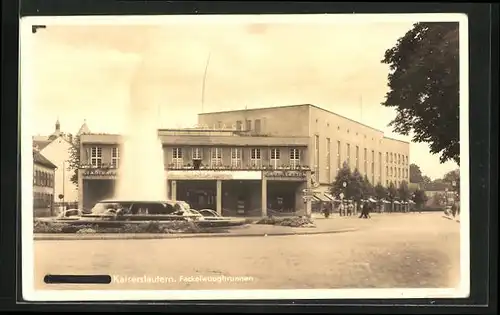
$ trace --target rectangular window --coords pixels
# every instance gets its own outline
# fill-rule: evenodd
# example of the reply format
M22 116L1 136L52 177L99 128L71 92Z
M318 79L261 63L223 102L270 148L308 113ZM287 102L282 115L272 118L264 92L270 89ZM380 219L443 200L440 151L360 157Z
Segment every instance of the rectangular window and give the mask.
M389 154L390 153L386 152L386 163L389 163Z
M346 157L347 155L346 161L349 167L350 167L350 144L346 144Z
M231 148L231 167L236 168L241 168L242 164L242 149L240 148Z
M280 165L280 149L278 148L274 148L270 150L270 163L273 168L278 168Z
M390 163L393 163L394 159L393 161L393 153L391 153L390 156Z
M250 120L246 120L246 125L245 127L246 131L250 131L252 128L252 121Z
M196 148L192 148L192 159L195 160L202 160L202 149L197 147Z
M102 147L92 147L91 150L91 166L99 168L102 167Z
M292 148L291 150L290 148L290 164L291 168L295 168L299 166L300 164L300 150L296 148Z
M261 166L261 149L259 148L254 148L252 149L251 150L251 154L250 158L251 162L251 166L254 167L260 168Z
M382 152L380 152L378 153L379 157L378 161L379 165L379 171L378 180L381 184L382 167Z
M367 160L367 148L364 148L364 173L366 174L368 173Z
M222 166L222 149L220 148L212 148L211 151L211 167L213 168Z
M327 183L331 183L331 158L330 154L331 146L331 142L330 138L326 138L326 161L327 179Z
M371 152L371 172L372 176L374 175L374 171L375 157L375 153L373 149Z
M174 164L174 168L182 168L183 164L183 153L182 148L173 148L172 163Z
M236 130L237 130L241 131L242 129L242 121L238 121L240 120L236 121Z
M393 169L391 166L390 171L390 177L393 177Z
M359 172L359 146L356 146L355 157L355 167Z
M339 141L337 141L337 166L338 170L340 170L342 166L341 157L341 142Z
M111 161L112 167L117 168L119 167L119 148L117 147L113 147L112 150L112 156Z
M399 153L397 156L398 159L397 164L401 164L401 156Z
M255 133L260 134L261 130L261 121L260 119L256 119L254 125L254 127Z

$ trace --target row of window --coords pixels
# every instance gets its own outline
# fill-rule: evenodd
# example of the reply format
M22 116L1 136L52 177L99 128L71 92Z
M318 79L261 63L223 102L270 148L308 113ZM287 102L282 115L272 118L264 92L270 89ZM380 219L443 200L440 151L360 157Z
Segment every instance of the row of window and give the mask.
M223 165L222 157L223 149L221 148L210 148L210 165L214 167L221 166ZM230 152L231 166L234 167L241 167L243 158L243 148L231 148ZM253 167L258 167L262 166L262 149L258 148L249 148L250 158L250 165ZM184 163L184 158L185 148L177 147L172 149L172 162L175 167L181 167ZM294 148L285 149L287 152L285 153L289 160L291 168L300 165L300 149ZM282 157L282 152L284 149L278 148L272 148L270 151L270 165L277 167L283 163L281 161ZM201 148L192 148L192 159L197 160L203 159Z
M102 158L102 147L93 147L91 148L90 161L92 166L97 167L101 167L103 159ZM118 147L114 147L112 148L111 161L111 166L117 168L119 165L119 161L120 157L119 154L119 149Z
M403 155L394 153L386 152L386 163L393 163L401 165L408 166L409 161L408 160L408 156Z
M43 193L34 192L33 197L33 207L36 208L44 208L51 207L53 204L53 194Z
M386 187L389 187L391 183L394 184L395 187L398 188L399 188L399 187L403 182L404 180L399 181L397 180L394 181L390 180L386 180Z
M363 148L363 169L360 168L360 150L359 146L355 146L355 168L361 171L365 174L368 174L368 148ZM343 162L347 162L348 165L351 165L351 144L346 143L346 159L341 159L342 148L341 141L337 141L337 170L341 169ZM319 135L315 135L315 164L314 168L316 172L316 176L319 176L320 153L319 152ZM326 137L326 169L331 170L331 139ZM372 149L370 153L371 157L370 169L371 177L371 181L375 183L375 151ZM394 177L399 177L408 178L408 169L398 169L398 172L394 167ZM382 152L378 152L379 182L380 180L380 174L382 174ZM397 154L399 164L401 161L403 165L408 163L408 157L401 154ZM330 171L327 171L327 182L331 182L332 180ZM393 176L393 171L391 166L391 172L386 171L387 176ZM393 158L396 154L386 152L386 156L391 156Z
M402 168L390 167L386 166L386 176L389 177L394 177L408 179L409 177L409 172L407 168Z
M33 185L35 186L50 187L54 187L54 174L50 172L38 170L34 170L33 175Z

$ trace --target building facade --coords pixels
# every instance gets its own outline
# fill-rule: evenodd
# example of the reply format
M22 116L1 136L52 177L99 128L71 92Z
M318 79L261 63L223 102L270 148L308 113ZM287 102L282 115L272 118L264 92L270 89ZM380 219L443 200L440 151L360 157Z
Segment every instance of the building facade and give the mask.
M313 171L313 175L320 185L320 189L327 190L345 161L353 171L356 167L360 173L367 176L371 183L375 185L380 183L387 188L391 182L398 186L403 181L409 182L409 143L384 136L382 131L360 123L313 105L305 104L279 107L199 114L199 124L207 126L233 126L254 135L302 137L308 139L308 160Z
M347 162L352 169L356 168L374 184L381 183L386 186L393 181L396 185L409 178L409 143L384 137L382 132L312 105L298 105L270 108L199 114L197 128L159 130L158 135L162 143L164 166L165 178L168 198L188 201L194 209L210 208L224 215L264 215L277 211L292 211L305 214L310 213L311 201L306 195L314 196L322 201L332 201L332 197L326 193L343 163ZM80 137L81 167L79 174L79 195L80 208L90 209L98 200L113 197L120 161L120 149L123 140L119 135L85 134Z
M74 203L78 201L78 192L77 187L72 181L73 172L69 170L70 149L74 145L75 139L72 134L62 132L59 120L57 120L55 124L55 129L53 133L47 136L37 136L33 137L33 149L41 153L46 158L50 160L57 167L54 180L54 186L55 192L54 194L55 202L67 204L68 203ZM85 122L77 134L77 136L85 132L90 132ZM59 196L63 196L63 198L58 198Z
M54 191L55 181L55 171L57 167L49 160L36 150L33 150L33 199L34 217L47 216L54 215L54 206L53 206L55 190Z
M304 192L311 188L311 171L308 165L308 138L253 136L234 131L220 130L180 129L159 130L163 153L164 169L158 172L164 172L167 190L164 195L169 199L186 201L195 209L212 209L224 215L264 216L273 211L280 212L299 212L305 215L310 212L311 200L304 197ZM80 208L89 209L99 200L113 197L120 165L120 151L122 144L122 137L118 135L105 135L90 134L81 136L81 167L79 175L80 185Z

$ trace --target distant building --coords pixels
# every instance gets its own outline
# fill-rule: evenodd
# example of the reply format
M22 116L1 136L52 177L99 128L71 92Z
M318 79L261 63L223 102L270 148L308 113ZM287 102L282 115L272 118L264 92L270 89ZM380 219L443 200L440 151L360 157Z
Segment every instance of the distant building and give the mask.
M54 192L55 174L56 166L39 152L33 149L33 199L34 215L35 217L42 216L49 216L54 214Z
M320 189L328 189L344 162L348 162L351 170L357 169L362 175L366 175L372 184L380 183L387 188L392 181L397 187L403 181L409 182L409 143L384 136L382 131L313 105L297 105L199 114L199 123L203 125L214 126L220 125L233 126L240 130L244 130L250 134L266 136L282 136L307 138L307 162L313 170L313 176L320 185Z
M384 137L383 132L312 105L298 105L269 108L198 114L199 128L165 129L157 131L163 146L165 172L169 198L188 201L194 208L211 208L223 214L266 215L275 210L289 210L305 213L310 212L310 199L302 197L315 189L314 198L327 201L332 199L326 194L344 160L348 162L352 169L356 168L373 183L381 183L386 186L393 181L396 185L409 178L409 143ZM81 137L81 166L79 180L80 208L91 208L97 201L113 196L122 140L120 135L86 134Z
M74 203L78 201L78 195L77 186L71 182L71 178L74 173L68 170L70 154L70 149L73 145L75 139L72 134L62 132L59 120L57 120L55 124L55 129L53 133L47 136L37 136L33 137L33 149L41 153L46 158L56 165L57 169L55 175L55 181L54 186L55 192L54 197L56 202ZM76 136L90 132L90 131L85 121ZM57 198L59 195L63 195L62 199Z

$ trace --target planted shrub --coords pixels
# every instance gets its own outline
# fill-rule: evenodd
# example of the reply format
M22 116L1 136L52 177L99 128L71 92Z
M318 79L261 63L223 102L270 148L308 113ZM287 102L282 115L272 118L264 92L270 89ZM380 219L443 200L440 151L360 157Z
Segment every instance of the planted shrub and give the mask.
M271 217L265 217L267 218L263 218L256 222L256 224L278 225L279 226L300 227L308 225L312 225L314 224L312 220L306 217L281 218Z
M33 232L36 233L61 233L64 226L65 225L54 223L35 221L34 223Z

